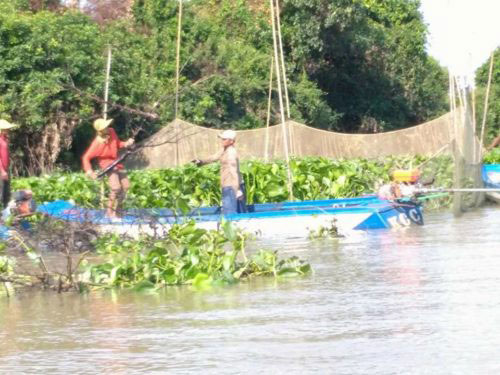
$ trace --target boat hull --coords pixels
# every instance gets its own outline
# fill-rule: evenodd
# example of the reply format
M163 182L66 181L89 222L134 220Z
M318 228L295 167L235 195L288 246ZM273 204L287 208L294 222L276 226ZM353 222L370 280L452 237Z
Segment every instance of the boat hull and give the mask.
M500 189L500 164L484 164L482 170L482 176L484 184L486 188L493 188ZM486 192L486 198L491 201L500 204L500 193L496 192Z
M374 195L369 197L310 201L261 204L250 206L252 212L228 215L220 215L218 207L206 207L193 210L187 215L176 215L168 210L129 210L118 223L106 218L102 210L92 210L78 207L66 201L55 201L40 206L39 211L59 219L75 222L92 224L102 232L111 232L138 237L141 233L148 234L163 235L174 225L194 220L198 227L210 230L219 228L224 220L232 222L236 227L259 237L306 237L320 229L335 230L342 234L355 230L385 229L406 227L414 224L423 224L421 206L407 203L396 203L378 199Z

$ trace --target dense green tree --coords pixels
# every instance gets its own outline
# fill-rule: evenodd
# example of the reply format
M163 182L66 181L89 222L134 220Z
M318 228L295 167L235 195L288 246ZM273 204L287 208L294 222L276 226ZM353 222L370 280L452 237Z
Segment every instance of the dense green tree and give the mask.
M389 1L367 0L285 0L283 9L284 29L291 58L297 70L305 70L310 78L326 93L330 107L342 114L342 130L355 132L363 122L379 124L378 128L392 129L420 122L445 110L447 81L445 72L425 53L426 28L418 10L419 2L412 0L393 0Z
M70 148L73 131L79 123L79 118L93 115L93 103L83 96L70 89L73 85L90 94L95 93L95 84L102 72L101 47L97 26L81 13L70 11L61 16L50 12L26 13L5 11L0 14L0 61L0 114L22 125L13 140L20 145L14 168L19 170L21 165L26 165L29 173L37 173L52 168L61 150Z
M269 23L269 9L265 6L258 6L254 3L241 0L214 0L212 1L191 1L186 3L184 10L181 56L182 74L181 80L183 87L180 98L180 113L182 118L201 124L220 128L229 127L240 129L259 127L265 124L267 113L267 98L272 50L271 29ZM170 61L174 61L175 57L177 2L165 0L142 0L135 3L134 14L138 23L158 39L158 45L164 45L164 50ZM330 108L326 102L324 93L306 76L299 76L296 81L291 79L290 90L293 118L329 129L337 120L335 111ZM279 121L276 91L273 97L271 124ZM172 77L175 72L171 71L168 76Z
M487 141L489 141L500 134L500 47L494 51L492 76L488 104L488 110L486 114L486 126ZM490 59L489 59L476 70L477 104L477 122L479 128L482 123L484 114L484 105L488 80L490 65Z

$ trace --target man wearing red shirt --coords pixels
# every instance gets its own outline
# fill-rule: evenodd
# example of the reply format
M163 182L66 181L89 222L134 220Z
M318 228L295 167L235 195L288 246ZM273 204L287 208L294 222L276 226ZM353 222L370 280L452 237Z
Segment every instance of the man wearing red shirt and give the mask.
M9 202L10 198L10 188L9 167L10 161L9 152L8 133L9 129L16 127L17 125L9 123L9 122L0 118L0 193L1 203L4 209Z
M118 150L125 147L131 146L135 141L131 138L124 142L119 139L114 129L109 126L113 120L97 119L93 125L98 134L82 157L82 162L83 168L86 174L94 180L97 174L92 170L91 160L96 158L100 168L104 169L112 163L118 158ZM125 172L122 164L118 164L107 173L110 187L110 193L107 208L107 216L111 218L116 218L129 187L129 181Z

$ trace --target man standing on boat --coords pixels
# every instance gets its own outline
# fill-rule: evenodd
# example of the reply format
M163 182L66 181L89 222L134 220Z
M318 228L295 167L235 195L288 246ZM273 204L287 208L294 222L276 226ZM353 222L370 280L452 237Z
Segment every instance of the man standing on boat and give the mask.
M111 119L107 120L102 118L94 121L93 125L97 135L89 147L82 156L82 162L83 168L86 174L93 179L97 178L96 172L92 170L91 160L95 158L98 160L99 167L103 169L107 167L115 161L118 157L118 150L122 148L131 146L134 142L133 137L125 141L121 141L118 137L114 129L109 126L113 120ZM129 185L129 181L122 164L118 164L107 172L110 190L106 215L111 218L117 218L117 215L125 198Z
M221 165L220 172L222 192L222 213L227 214L246 212L246 203L244 186L239 167L239 160L235 146L236 132L233 130L226 130L218 135L222 143L222 148L219 152L212 156L203 160L197 159L192 161L198 166L218 161L220 161Z
M17 127L17 125L9 123L9 122L0 118L0 185L1 203L3 208L7 207L10 200L10 183L9 166L10 162L9 149L8 130Z

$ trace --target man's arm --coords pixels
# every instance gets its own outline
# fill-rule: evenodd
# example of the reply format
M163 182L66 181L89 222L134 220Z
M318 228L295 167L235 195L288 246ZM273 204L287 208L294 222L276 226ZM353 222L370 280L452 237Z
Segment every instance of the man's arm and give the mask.
M500 135L496 137L491 143L487 148L486 146L486 151L489 151L494 148L498 146L499 144L500 146Z
M216 154L212 155L207 158L203 159L197 159L197 163L195 164L200 165L209 164L220 160L224 151L224 149L219 150Z
M134 144L134 139L132 138L127 139L129 140L124 141L120 140L116 132L113 128L109 128L109 131L111 135L111 137L117 141L118 149L128 147Z

